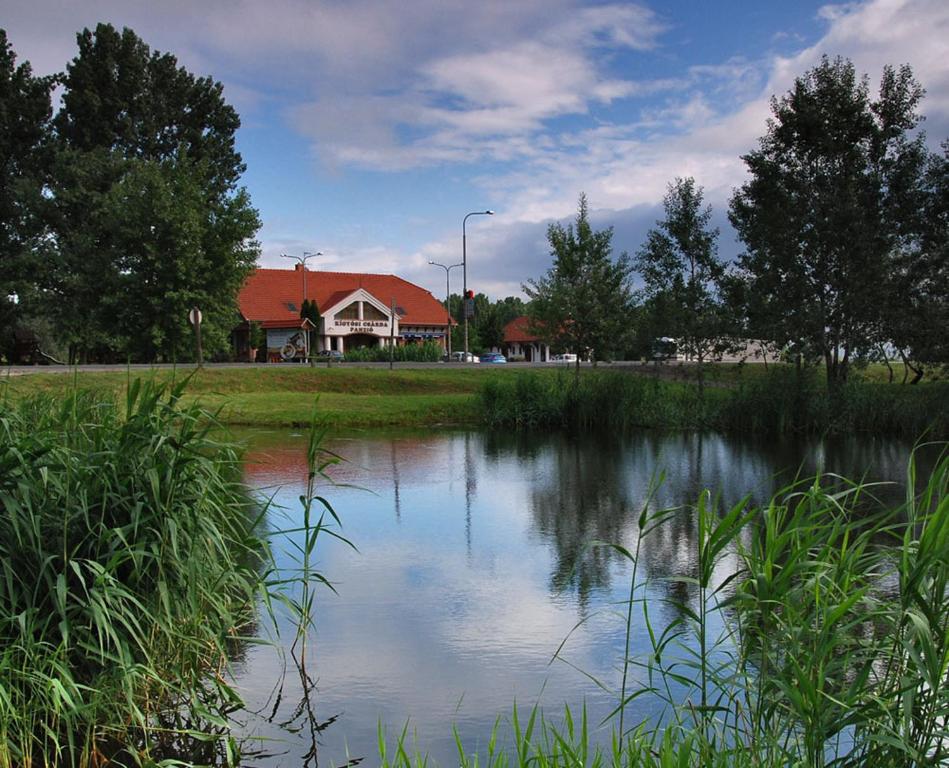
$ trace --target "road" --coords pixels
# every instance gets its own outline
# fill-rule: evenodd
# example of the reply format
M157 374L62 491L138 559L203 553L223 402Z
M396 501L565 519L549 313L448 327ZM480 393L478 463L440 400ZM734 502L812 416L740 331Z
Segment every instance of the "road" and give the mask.
M34 366L0 366L0 377L44 373L54 374L108 372L141 372L176 369L184 371L191 371L197 366L190 364L91 364L79 366L40 365ZM489 369L497 366L492 364L484 364L395 362L392 366L396 369L427 369L466 368L474 370ZM673 368L680 363L659 365L634 361L619 361L611 363L600 363L598 367L605 370L631 370L656 372ZM274 368L293 366L302 367L300 363L206 363L203 367L208 370L225 369ZM534 362L517 362L504 364L505 369L532 369L573 368L574 363ZM354 368L387 369L390 363L348 362L331 364L333 368ZM321 362L315 365L319 368L328 368L327 363ZM581 363L581 368L590 368L590 363Z

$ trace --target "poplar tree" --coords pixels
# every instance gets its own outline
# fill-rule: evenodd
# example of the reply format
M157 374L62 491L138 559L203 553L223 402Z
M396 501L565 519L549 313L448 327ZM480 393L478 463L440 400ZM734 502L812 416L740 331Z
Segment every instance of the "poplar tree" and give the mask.
M552 266L545 275L524 285L523 289L530 299L528 313L533 331L554 347L576 352L578 370L581 357L589 357L592 361L610 359L616 352L623 349L631 330L632 296L629 282L631 267L628 255L624 252L615 261L612 257L612 228L595 231L589 223L587 198L581 193L578 213L574 224L565 227L558 223L549 226L547 235L554 261Z
M647 239L637 255L636 268L643 278L647 305L657 316L652 319L652 324L663 329L662 335L676 337L679 350L698 363L700 393L704 387L703 363L725 349L727 325L720 289L725 273L724 264L717 255L718 229L710 227L711 207L703 205L704 193L693 178L677 178L669 187L663 202L665 217L647 233Z
M791 344L807 358L823 360L829 386L845 381L854 358L877 347L886 333L885 304L893 299L894 256L902 251L913 222L908 212L918 205L926 154L922 135L913 133L920 119L917 110L923 92L908 66L884 69L878 99L871 99L867 77L858 77L850 60L824 58L818 66L801 76L785 96L771 100L773 116L757 149L743 156L751 178L737 190L731 201L730 218L746 248L739 260L757 334L782 346Z

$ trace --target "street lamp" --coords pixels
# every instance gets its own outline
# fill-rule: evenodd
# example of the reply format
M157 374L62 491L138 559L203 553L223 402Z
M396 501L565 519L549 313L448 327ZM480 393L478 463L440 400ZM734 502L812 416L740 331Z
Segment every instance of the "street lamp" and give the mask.
M296 261L301 265L303 293L302 297L301 308L302 310L302 302L305 302L307 298L306 267L306 262L311 258L322 256L323 252L308 252L304 251L302 257L294 256L281 253L281 257L291 259ZM306 357L310 357L309 331L305 336L306 342Z
M449 274L451 269L462 266L464 264L456 264L448 266L432 261L428 261L429 265L437 266L443 268L446 273L446 301L447 323L447 329L446 333L447 337L447 352L450 362L451 358L451 324Z
M467 289L466 247L466 222L469 217L477 215L493 215L495 211L489 210L468 213L463 219L463 303L464 325L464 362L467 363L469 351L468 346L468 324Z

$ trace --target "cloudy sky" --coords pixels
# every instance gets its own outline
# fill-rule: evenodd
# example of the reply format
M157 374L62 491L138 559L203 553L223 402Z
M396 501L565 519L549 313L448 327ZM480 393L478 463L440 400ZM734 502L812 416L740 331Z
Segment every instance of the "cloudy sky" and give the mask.
M223 81L226 96L243 117L238 143L248 167L244 182L262 216L262 266L289 265L279 255L322 250L317 268L396 273L443 294L445 274L427 261L460 262L462 217L471 210L496 209L497 216L468 219L469 286L495 297L520 293L520 284L550 267L545 227L575 214L578 194L586 192L597 227L614 226L616 250L635 252L658 215L667 184L677 176L694 176L704 187L722 230L721 252L729 257L738 250L724 216L728 197L744 176L741 157L764 131L772 94L780 95L824 54L847 56L875 82L885 64L909 63L926 90L924 127L934 148L949 135L949 6L945 0L876 0L830 5L803 0L782 2L670 0L633 3L569 0L401 0L150 0L0 0L0 21L18 55L41 73L59 72L76 53L75 32L100 21L133 28L152 48L174 53L188 70Z

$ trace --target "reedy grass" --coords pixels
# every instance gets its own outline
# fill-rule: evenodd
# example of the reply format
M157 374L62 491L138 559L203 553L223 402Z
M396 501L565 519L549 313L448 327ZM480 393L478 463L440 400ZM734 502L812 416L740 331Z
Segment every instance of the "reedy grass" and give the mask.
M260 601L272 613L276 599L287 605L304 641L313 619L313 588L328 583L313 566L313 550L326 525L312 513L314 501L334 516L330 503L313 493L316 477L325 477L319 431L313 430L310 445L310 481L304 503L300 573L275 573L269 538L296 531L268 532L262 522L268 505L250 496L241 482L240 456L232 444L222 441L213 414L180 403L188 381L169 386L130 380L124 401L77 389L58 399L44 394L21 400L0 399L0 767L189 764L196 760L237 765L241 746L231 734L231 717L244 703L229 682L228 659L255 638Z
M855 379L830 392L815 371L780 367L728 386L706 388L703 393L691 384L665 381L621 372L589 371L578 377L561 370L556 375L521 372L518 376L484 380L481 391L481 409L486 423L492 427L580 429L606 428L617 430L635 428L712 429L774 435L793 433L827 434L859 432L915 438L924 433L939 439L949 435L949 382L935 382L925 387L896 386Z

